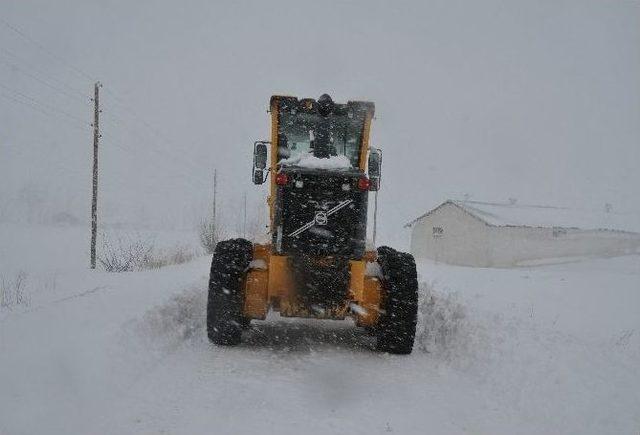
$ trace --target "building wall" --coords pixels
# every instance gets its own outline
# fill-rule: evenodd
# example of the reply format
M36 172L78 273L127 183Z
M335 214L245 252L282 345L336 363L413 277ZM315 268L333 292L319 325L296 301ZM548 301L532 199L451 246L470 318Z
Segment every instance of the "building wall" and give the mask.
M416 258L428 258L444 263L468 265L477 265L482 254L487 250L488 232L488 225L474 218L457 207L446 203L430 215L416 222L412 227L411 244L411 251ZM434 228L443 230L441 234L434 234Z
M491 255L483 265L490 266L513 266L537 260L585 256L606 257L630 254L640 252L640 235L616 231L596 230L585 230L566 228L493 227L489 227Z
M446 204L414 224L411 239L411 250L416 258L426 258L445 263L481 267L509 267L533 261L568 257L587 256L613 256L640 253L640 234L601 230L585 230L566 228L542 228L515 226L511 227L487 225L454 205Z

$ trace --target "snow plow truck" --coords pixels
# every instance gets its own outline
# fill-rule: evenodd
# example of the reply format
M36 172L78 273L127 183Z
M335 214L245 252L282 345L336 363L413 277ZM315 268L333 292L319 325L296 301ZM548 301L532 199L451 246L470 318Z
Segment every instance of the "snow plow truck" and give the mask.
M413 256L387 247L367 249L367 224L369 192L379 190L381 183L382 152L369 146L369 134L375 108L373 102L353 101L338 105L326 93L318 99L272 96L270 100L271 140L254 142L252 176L254 185L269 182L269 244L257 244L244 239L220 240L214 251L210 273L207 310L207 334L213 344L234 345L241 343L242 331L254 319L264 320L269 311L279 312L280 316L340 320L352 316L357 327L362 327L375 336L377 351L408 355L412 351L416 327L418 292L416 267Z

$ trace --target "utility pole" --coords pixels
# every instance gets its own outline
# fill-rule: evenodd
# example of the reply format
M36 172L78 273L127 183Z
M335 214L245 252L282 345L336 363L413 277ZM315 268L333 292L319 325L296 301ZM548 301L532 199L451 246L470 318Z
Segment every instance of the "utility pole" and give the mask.
M99 89L101 86L100 82L96 82L94 86L94 111L93 134L93 164L92 187L91 223L90 268L95 270L96 264L96 250L97 228L97 205L98 183L98 148L100 135L99 130L99 115L100 111L99 106Z

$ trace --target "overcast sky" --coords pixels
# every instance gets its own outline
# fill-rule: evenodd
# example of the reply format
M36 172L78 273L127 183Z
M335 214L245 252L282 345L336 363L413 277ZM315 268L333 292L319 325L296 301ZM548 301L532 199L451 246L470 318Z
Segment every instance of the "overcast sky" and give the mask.
M527 203L546 203L600 209L606 201L618 210L640 210L640 1L546 1L284 2L4 1L0 5L0 206L5 207L27 189L42 191L55 206L87 219L89 207L92 104L87 99L94 79L102 80L104 138L101 154L101 202L105 223L140 221L185 222L204 211L209 200L213 168L218 168L225 218L235 219L245 190L251 204L259 201L265 190L250 183L251 142L269 137L268 100L273 93L315 98L327 91L338 101L361 99L375 101L377 113L372 129L372 145L384 149L383 186L379 196L382 238L393 239L403 224L445 199L467 195L480 200L507 200L510 196Z

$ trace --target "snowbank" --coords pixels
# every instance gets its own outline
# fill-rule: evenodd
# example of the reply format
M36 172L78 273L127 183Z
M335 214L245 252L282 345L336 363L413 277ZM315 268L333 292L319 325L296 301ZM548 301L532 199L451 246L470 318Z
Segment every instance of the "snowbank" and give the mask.
M306 153L304 154L300 154L284 159L280 160L279 164L286 166L294 166L317 169L347 169L352 167L349 158L343 155L331 156L328 158L319 158L314 156L310 153Z
M373 338L349 321L319 321L269 316L265 322L254 321L239 347L217 347L207 342L205 322L209 257L201 257L190 263L155 270L120 274L90 271L71 254L67 267L51 269L55 258L26 270L29 282L36 283L36 266L56 273L53 284L34 294L33 303L25 309L12 308L0 317L0 434L41 433L194 433L278 433L282 434L317 433L371 434L376 433L582 433L634 433L640 425L640 374L640 319L636 313L640 302L640 257L634 256L541 267L513 269L479 269L420 262L420 308L415 350L411 356L394 356L375 353ZM43 232L38 247L51 253L61 237ZM64 245L71 252L85 252L85 242L74 245ZM30 262L24 257L15 263L27 267ZM255 416L247 420L245 410L252 409ZM30 240L30 232L14 235ZM284 426L280 416L289 415Z

